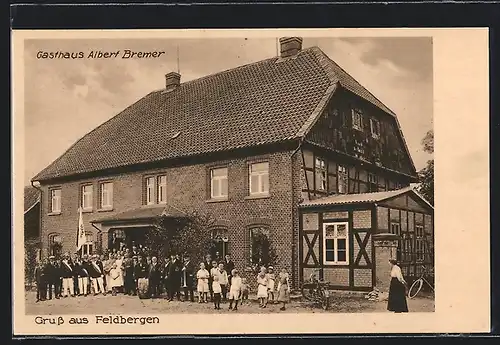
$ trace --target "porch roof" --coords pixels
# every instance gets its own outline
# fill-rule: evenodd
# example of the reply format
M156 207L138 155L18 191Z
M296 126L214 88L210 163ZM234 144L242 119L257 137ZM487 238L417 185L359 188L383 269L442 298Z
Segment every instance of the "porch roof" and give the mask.
M91 221L91 223L103 223L120 222L127 221L146 220L150 220L158 218L163 215L168 217L175 218L186 217L186 215L180 211L170 206L166 205L156 205L154 206L144 206L132 209L110 216L96 219Z
M352 204L373 203L379 202L404 194L409 192L412 193L425 202L429 207L433 208L423 197L410 186L404 188L388 191L366 193L350 194L338 194L324 197L313 200L304 201L298 206L303 208L319 206L338 205Z

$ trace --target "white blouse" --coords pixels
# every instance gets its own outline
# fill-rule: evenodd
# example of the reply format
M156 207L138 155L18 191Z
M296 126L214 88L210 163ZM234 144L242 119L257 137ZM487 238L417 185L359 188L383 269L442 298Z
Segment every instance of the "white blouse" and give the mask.
M390 274L392 279L393 277L397 278L402 284L406 283L404 279L402 274L401 269L399 266L395 265L392 268Z

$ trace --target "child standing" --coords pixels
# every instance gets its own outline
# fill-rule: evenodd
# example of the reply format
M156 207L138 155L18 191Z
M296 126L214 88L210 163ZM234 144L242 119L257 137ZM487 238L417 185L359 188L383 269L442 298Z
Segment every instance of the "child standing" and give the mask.
M246 278L242 278L241 291L241 304L242 306L244 302L248 301L249 294L250 288L246 281Z
M204 263L200 263L200 268L197 273L197 277L198 283L197 288L199 300L199 303L207 303L209 289L209 285L208 283L210 275L208 271L205 268L205 267Z
M285 268L280 272L279 276L278 297L278 302L280 302L284 305L279 309L283 311L286 309L286 305L289 301L289 295L290 289L289 280L289 276Z
M257 293L257 297L259 300L259 307L264 308L267 306L268 289L267 284L268 286L268 281L266 276L267 272L267 270L265 267L261 267L260 273L258 274L257 278L258 288Z
M239 275L238 271L234 268L231 273L232 276L231 281L229 296L229 310L237 311L238 301L240 297L242 284L242 279ZM233 300L235 304L234 309L233 308Z
M214 309L218 310L222 309L220 307L221 296L222 290L221 285L219 282L219 277L218 275L214 275L213 278L212 288L214 299L213 298L214 305Z
M268 303L269 301L272 305L274 303L275 285L275 276L274 271L272 266L269 266L268 268L268 272L266 275L268 282L267 289L268 287Z

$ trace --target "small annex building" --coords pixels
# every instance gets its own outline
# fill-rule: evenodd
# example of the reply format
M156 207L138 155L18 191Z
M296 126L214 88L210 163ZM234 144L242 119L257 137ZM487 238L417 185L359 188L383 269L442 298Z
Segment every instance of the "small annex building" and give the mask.
M301 265L300 281L306 280L319 267L319 278L329 282L334 289L368 291L376 287L383 290L388 288L390 267L388 260L394 258L400 262L403 273L410 280L421 272L423 268L432 269L434 260L433 253L433 207L410 186L398 190L356 194L333 195L304 202L299 205L300 221L299 261Z

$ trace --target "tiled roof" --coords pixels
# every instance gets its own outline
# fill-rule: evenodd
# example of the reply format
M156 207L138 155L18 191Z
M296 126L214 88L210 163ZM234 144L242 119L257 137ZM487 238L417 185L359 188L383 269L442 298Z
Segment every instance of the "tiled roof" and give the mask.
M26 212L34 206L39 200L39 191L35 188L31 186L25 186L24 189L24 212Z
M91 221L91 223L102 223L122 221L135 220L148 220L160 217L163 214L167 216L174 217L182 217L186 215L170 207L164 205L160 206L144 206L133 209L128 210L109 217L104 217Z
M350 194L338 194L325 197L308 201L302 202L299 206L304 208L309 207L319 206L336 205L348 204L371 203L380 202L387 199L410 192L414 193L416 195L432 208L428 202L424 199L411 187L407 187L396 190L377 192L368 193Z
M60 177L131 165L215 152L292 140L305 135L306 123L320 114L318 105L333 93L337 83L364 98L390 114L393 113L316 47L302 50L297 56L285 59L275 57L183 83L173 91L166 92L162 90L150 93L80 139L55 161L32 179L40 181Z

